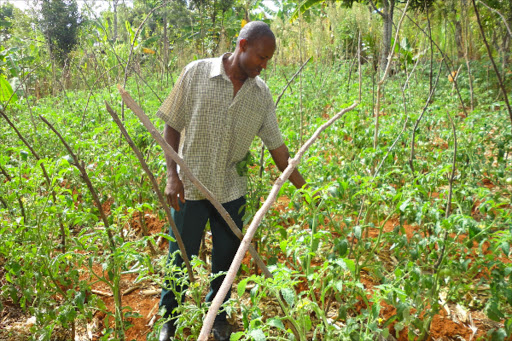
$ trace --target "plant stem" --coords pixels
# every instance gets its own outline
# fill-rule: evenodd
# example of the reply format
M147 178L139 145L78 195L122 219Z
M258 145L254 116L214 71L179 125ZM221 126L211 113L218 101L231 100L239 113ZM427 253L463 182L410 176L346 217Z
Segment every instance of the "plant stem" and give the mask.
M112 255L112 268L114 280L113 291L115 303L116 331L117 337L124 341L124 333L122 307L119 271L116 260L117 255L116 245L111 232L109 223L101 202L84 167L84 163L80 161L69 145L55 128L47 119L40 115L40 119L56 134L69 153L72 157L74 161L73 165L78 169L83 180L86 184L92 197L94 202L98 209L106 231Z
M481 21L478 9L475 0L472 0L475 13L480 30L481 35L487 50L490 59L497 77L500 89L501 89L507 108L512 125L512 109L508 97L507 90L506 90L499 71L492 55L492 52L486 38L484 30Z
M430 103L431 99L435 92L440 75L442 66L442 61L440 64L440 68L434 85L431 91L423 109L422 112L417 120L416 119L415 125L412 132L411 145L411 151L409 159L409 166L410 166L413 178L415 178L415 171L413 161L415 158L415 135L419 124Z
M192 268L190 264L190 261L188 256L180 234L172 217L171 211L164 198L160 190L157 182L154 176L137 146L133 142L126 129L116 113L107 102L105 102L106 108L121 131L128 144L132 149L149 179L157 196L159 201L165 212L168 220L181 253L182 258L187 268L189 278L191 283L195 281Z

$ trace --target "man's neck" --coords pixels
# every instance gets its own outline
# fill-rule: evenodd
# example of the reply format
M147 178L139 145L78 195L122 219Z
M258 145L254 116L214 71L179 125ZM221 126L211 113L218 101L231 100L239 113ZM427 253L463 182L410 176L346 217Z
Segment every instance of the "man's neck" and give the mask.
M227 57L228 58L223 58L223 63L226 74L230 79L232 82L236 82L243 83L249 77L240 69L236 52L232 54Z

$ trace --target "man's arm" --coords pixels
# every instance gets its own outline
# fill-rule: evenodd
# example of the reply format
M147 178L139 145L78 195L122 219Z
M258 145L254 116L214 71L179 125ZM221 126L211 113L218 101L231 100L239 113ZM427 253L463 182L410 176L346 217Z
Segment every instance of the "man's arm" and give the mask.
M288 165L288 161L290 157L288 149L285 144L284 144L279 147L269 151L276 165L281 172L285 170ZM297 189L303 188L306 184L306 183L302 176L295 167L289 179L292 183Z
M177 164L169 155L165 154L165 158L167 167L167 182L164 194L166 195L168 204L172 206L176 211L180 211L178 199L183 203L185 202L184 187L182 182L179 177L177 170ZM166 142L177 152L179 147L180 139L181 134L173 128L165 123L163 135Z

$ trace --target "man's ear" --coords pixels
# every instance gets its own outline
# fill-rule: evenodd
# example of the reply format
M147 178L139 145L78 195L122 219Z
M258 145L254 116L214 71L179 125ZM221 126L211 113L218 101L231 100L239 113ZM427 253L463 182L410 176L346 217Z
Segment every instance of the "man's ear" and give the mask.
M245 52L246 48L247 50L248 43L247 39L243 38L239 41L239 44L240 50Z

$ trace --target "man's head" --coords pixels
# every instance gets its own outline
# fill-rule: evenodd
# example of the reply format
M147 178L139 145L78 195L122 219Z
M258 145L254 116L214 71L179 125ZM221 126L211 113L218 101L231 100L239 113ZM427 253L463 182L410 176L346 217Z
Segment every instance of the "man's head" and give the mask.
M255 78L261 71L261 70L267 67L267 63L272 57L275 51L276 45L275 37L269 26L265 23L260 21L254 21L246 24L240 32L238 37L236 51L239 55L239 67L248 77Z

